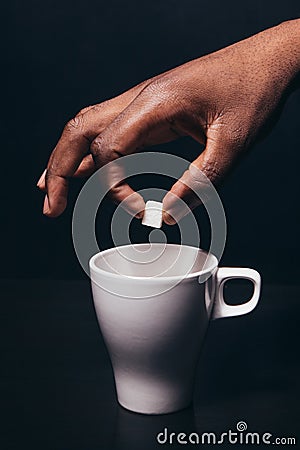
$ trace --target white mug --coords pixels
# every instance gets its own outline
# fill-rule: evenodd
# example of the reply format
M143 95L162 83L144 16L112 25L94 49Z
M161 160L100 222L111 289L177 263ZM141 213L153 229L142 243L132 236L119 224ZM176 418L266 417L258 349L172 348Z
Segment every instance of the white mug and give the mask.
M204 337L210 319L242 315L248 313L254 309L259 300L261 280L258 272L249 268L218 267L218 262L215 256L195 247L172 244L155 243L122 246L103 251L93 256L90 261L90 270L95 308L101 331L111 359L115 379L118 402L128 410L146 414L161 414L173 412L187 407L192 401L196 367ZM225 282L233 277L251 280L254 286L254 291L250 300L240 305L227 305L224 299L223 290Z

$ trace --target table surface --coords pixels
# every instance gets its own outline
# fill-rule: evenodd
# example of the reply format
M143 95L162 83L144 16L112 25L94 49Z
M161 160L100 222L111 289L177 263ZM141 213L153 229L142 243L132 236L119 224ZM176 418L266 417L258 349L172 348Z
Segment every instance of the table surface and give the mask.
M131 413L117 404L111 365L97 323L88 281L36 280L0 280L1 322L1 422L0 449L99 450L154 449L164 447L156 441L156 435L166 427L169 432L198 433L213 432L218 435L229 430L236 431L237 421L247 422L248 432L271 433L273 437L295 437L300 443L299 408L299 340L300 286L278 285L264 285L259 307L249 315L215 321L210 324L198 367L193 407L176 413L158 416L148 416ZM245 287L238 285L233 288L235 297L245 296ZM170 448L196 448L198 445L174 443ZM222 444L223 448L243 448L239 445Z

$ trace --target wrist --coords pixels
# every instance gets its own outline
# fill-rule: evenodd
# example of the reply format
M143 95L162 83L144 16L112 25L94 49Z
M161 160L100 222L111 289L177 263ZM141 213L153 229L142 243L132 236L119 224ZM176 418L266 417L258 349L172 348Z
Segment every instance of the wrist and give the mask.
M282 70L277 72L282 75L287 84L288 88L299 76L300 72L300 18L283 22L273 29L274 30L273 51L279 65Z

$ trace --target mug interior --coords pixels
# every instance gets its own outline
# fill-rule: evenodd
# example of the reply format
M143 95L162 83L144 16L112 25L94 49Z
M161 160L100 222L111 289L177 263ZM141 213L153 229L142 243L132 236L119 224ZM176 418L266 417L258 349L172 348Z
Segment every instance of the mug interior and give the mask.
M91 258L90 265L91 269L99 273L130 277L147 278L151 278L155 277L162 278L174 278L178 277L183 278L196 276L208 272L212 272L218 263L215 256L195 247L174 244L156 243L147 243L141 244L127 245L110 249L99 253Z

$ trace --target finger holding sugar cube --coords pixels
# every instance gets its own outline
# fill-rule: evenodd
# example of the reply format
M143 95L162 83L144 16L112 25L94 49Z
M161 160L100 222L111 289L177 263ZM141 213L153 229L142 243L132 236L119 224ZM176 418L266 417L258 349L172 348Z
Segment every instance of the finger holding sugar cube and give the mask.
M162 224L162 218L163 206L162 202L152 201L151 200L146 202L142 223L143 225L155 228L161 228Z

